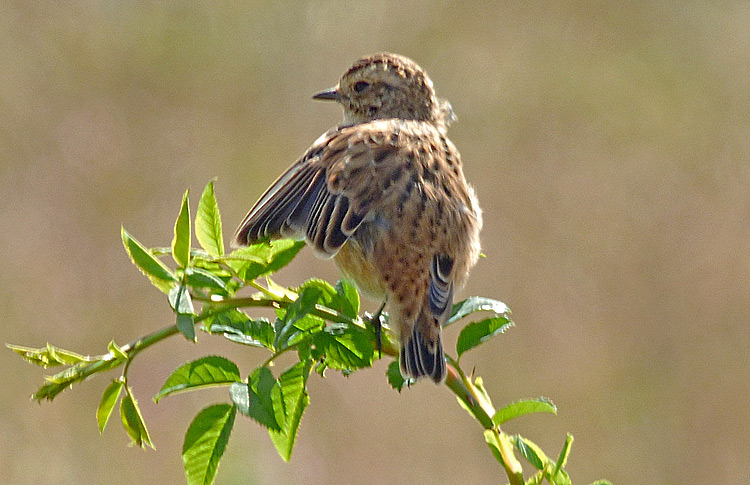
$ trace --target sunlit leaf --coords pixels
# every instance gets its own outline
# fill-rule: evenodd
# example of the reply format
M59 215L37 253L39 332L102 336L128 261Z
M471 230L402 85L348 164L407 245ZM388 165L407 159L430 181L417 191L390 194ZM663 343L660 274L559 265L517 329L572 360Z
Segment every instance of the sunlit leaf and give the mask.
M496 335L500 334L514 325L509 319L504 316L499 316L490 318L477 322L470 323L462 329L457 340L456 347L459 358L465 352L477 346Z
M228 384L241 381L239 370L236 364L226 358L218 356L207 356L182 365L169 376L161 389L154 398L155 403L169 394L202 388Z
M120 365L122 360L115 358L100 360L93 360L90 362L80 362L54 375L45 378L45 383L32 395L32 399L39 401L44 400L52 400L60 393L69 388L74 384L83 381L91 374L87 372L92 365L97 367L96 373L104 372Z
M550 461L549 459L539 446L529 440L518 435L513 437L513 441L516 448L527 461L538 470L543 470L549 465Z
M305 388L310 371L311 360L298 363L288 369L279 377L278 384L274 389L272 394L276 419L280 426L278 431L269 430L269 434L280 456L286 461L290 459L301 419L305 409L309 403L309 397Z
M461 302L454 304L452 308L451 314L445 326L447 326L475 312L484 311L491 311L499 315L506 315L510 320L510 311L504 303L496 300L484 297L472 296Z
M226 338L235 342L248 345L267 348L274 351L273 343L275 336L273 327L267 319L251 319L240 310L232 309L216 314L207 319L205 323L209 332L214 333L223 333Z
M485 440L489 447L493 455L498 462L502 464L505 462L500 451L500 444L497 436L493 429L488 429L484 431L484 436Z
M125 429L134 444L142 448L148 447L155 448L152 443L144 421L136 401L133 397L130 389L126 386L126 393L123 397L120 403L120 410L122 422Z
M188 485L201 485L213 483L219 463L228 442L234 423L237 408L229 404L217 404L203 409L196 416L191 423L186 433L183 445L182 453Z
M288 341L290 331L295 323L307 315L310 311L314 309L321 292L318 288L312 287L306 287L300 292L298 297L287 309L284 319L280 321L280 326L276 331L276 335L274 343L274 348L283 349Z
M549 413L556 414L557 410L555 405L549 399L544 397L539 398L523 400L511 403L498 410L492 418L494 425L501 425L511 419L528 414L535 413Z
M345 280L340 280L336 283L335 290L339 298L336 300L334 309L338 310L342 314L351 318L355 318L358 316L360 303L359 295L356 289L352 284Z
M32 348L8 344L6 346L30 363L46 368L62 365L70 365L82 362L87 362L92 360L90 357L84 356L71 351L64 350L53 346L48 343L46 347L40 348Z
M106 426L116 403L124 386L124 382L118 379L113 381L105 390L104 392L96 413L97 421L100 433L102 433Z
M194 287L204 288L208 288L226 293L228 290L225 281L215 275L207 270L195 267L191 267L186 270L187 285Z
M227 264L245 281L249 281L265 275L274 273L290 262L305 245L304 241L298 241L286 239L258 242L246 247L236 250L224 258Z
M393 360L389 365L387 369L386 374L389 384L400 393L402 389L407 382L401 374L398 360Z
M115 359L124 360L128 358L127 354L123 351L121 347L119 346L112 339L108 345L107 350L112 354Z
M233 402L237 405L238 411L250 417L262 425L270 429L277 430L281 429L279 423L277 422L271 393L277 382L268 367L263 366L256 369L248 378L248 384L238 383L233 384L230 388L230 396Z
M123 244L132 261L139 269L143 274L147 276L153 285L165 293L169 293L170 288L179 281L173 273L162 261L157 258L146 248L134 238L122 227L121 234Z
M196 217L196 236L200 245L211 255L216 257L224 255L224 246L222 232L222 225L221 218L214 190L214 180L211 180L206 186L201 196L198 207Z
M183 268L187 268L190 260L191 236L191 227L189 203L189 189L184 194L179 214L174 227L174 237L172 243L172 254L173 258L178 265Z
M371 365L374 353L372 343L368 335L363 331L355 327L350 327L341 332L331 331L331 329L315 333L311 339L314 345L313 356L316 360L323 360L329 368L341 370L353 370Z
M172 288L169 293L169 303L177 314L176 324L179 331L190 341L196 341L194 309L190 295L186 286L180 285Z
M335 288L328 282L324 280L316 278L311 278L306 281L296 289L297 293L301 294L304 290L313 288L318 290L318 298L320 303L330 307L333 307L332 302L338 298Z
M557 475L559 472L563 470L567 463L567 461L574 438L570 433L567 433L566 439L562 449L556 461L555 466L553 473L553 476Z

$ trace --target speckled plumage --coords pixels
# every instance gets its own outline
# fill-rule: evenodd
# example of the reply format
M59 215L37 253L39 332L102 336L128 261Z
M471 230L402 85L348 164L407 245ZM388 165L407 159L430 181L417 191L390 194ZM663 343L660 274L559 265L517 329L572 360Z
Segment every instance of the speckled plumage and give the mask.
M236 241L243 245L264 237L304 237L321 257L333 257L344 277L354 282L363 293L375 299L387 299L389 314L402 342L401 370L406 378L428 376L441 383L446 372L441 340L441 327L449 316L455 286L462 286L479 254L479 232L482 224L481 213L472 189L465 181L458 152L446 136L447 126L452 117L450 105L436 97L430 80L421 68L405 57L384 53L360 59L345 73L336 87L314 97L338 101L344 109L344 123L321 136L296 163L275 182L254 206L237 231Z

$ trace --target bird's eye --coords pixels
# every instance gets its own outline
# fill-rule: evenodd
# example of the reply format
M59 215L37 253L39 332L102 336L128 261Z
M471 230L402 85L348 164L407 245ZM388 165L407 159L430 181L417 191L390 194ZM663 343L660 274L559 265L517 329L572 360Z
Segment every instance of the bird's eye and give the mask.
M370 85L371 84L365 81L360 81L356 83L355 83L353 87L353 88L355 92L360 93L367 89Z

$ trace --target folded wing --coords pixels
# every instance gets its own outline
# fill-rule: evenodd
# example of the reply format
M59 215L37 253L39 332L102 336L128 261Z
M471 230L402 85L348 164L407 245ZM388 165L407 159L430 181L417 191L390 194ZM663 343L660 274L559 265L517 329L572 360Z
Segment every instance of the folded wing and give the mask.
M340 127L326 133L293 165L278 178L249 212L235 234L235 244L246 245L260 239L285 237L304 238L322 257L332 257L366 219L383 194L383 181L391 181L402 173L401 166L407 158L402 147L396 142L400 132L382 121L354 127Z

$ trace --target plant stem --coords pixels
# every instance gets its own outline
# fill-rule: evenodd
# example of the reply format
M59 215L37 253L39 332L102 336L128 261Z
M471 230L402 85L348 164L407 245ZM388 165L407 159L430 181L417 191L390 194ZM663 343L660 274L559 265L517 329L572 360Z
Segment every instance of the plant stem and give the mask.
M500 430L499 426L495 425L492 420L495 411L490 402L477 392L476 387L463 371L457 361L449 356L445 356L450 365L445 384L457 397L484 428L491 431L495 436L499 446L500 457L502 458L501 463L505 470L511 485L524 485L521 463L517 460L509 443L508 436Z

